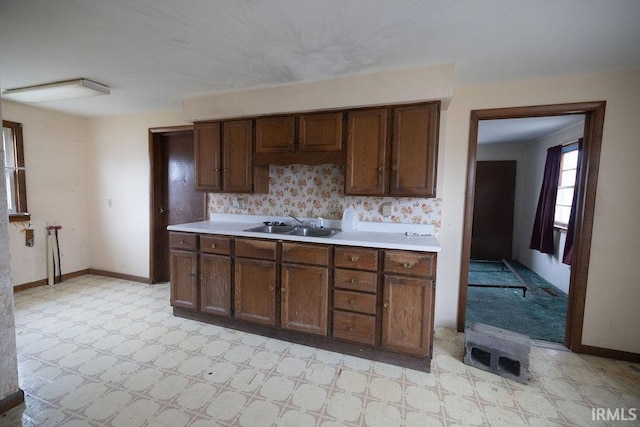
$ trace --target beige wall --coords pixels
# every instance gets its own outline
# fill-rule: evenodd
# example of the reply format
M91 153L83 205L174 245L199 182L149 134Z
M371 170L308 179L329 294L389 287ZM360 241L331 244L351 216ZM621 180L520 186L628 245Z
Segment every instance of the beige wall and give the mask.
M584 323L583 344L631 352L640 353L640 334L636 331L640 321L640 311L637 307L640 293L635 265L640 257L640 230L637 226L636 216L640 209L640 201L636 187L640 179L640 145L638 139L640 128L637 113L640 109L640 69L625 72L569 76L559 78L467 87L456 90L448 111L444 165L439 174L443 182L442 225L440 239L443 249L438 265L438 295L436 303L436 314L440 324L451 324L455 321L461 251L462 227L470 111L477 109L605 100L607 102L601 155Z
M117 116L89 119L87 158L87 178L90 189L88 218L91 229L90 264L91 268L149 278L149 240L150 170L148 129L154 127L185 125L180 112Z
M4 119L22 123L26 173L27 203L35 236L34 247L26 247L23 229L29 225L21 222L9 224L10 245L12 258L12 277L14 285L29 283L46 278L46 226L51 225L60 225L64 228L59 232L62 274L83 270L89 268L89 231L87 211L87 200L88 190L86 176L87 119L76 116L42 110L3 100Z

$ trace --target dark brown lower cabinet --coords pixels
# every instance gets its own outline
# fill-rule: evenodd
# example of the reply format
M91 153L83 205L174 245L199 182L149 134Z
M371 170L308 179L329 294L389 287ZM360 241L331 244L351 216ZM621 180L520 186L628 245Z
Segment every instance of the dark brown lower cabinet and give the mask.
M281 326L288 329L320 335L327 335L329 277L328 268L323 267L288 264L282 264L281 291Z
M231 315L231 256L216 255L201 253L200 256L200 311L207 313L227 316Z
M383 292L382 329L382 347L389 350L421 356L429 356L431 350L433 295L433 281L419 278L385 275Z
M335 245L188 233L171 233L171 303L176 315L277 338L422 370L429 371L432 351L435 270L437 257L435 253Z
M195 252L176 250L170 250L170 279L171 283L170 294L170 302L172 306L194 310L198 310L198 254Z
M237 258L235 265L235 291L234 295L235 315L236 318L252 322L274 326L276 325L276 262L268 260Z

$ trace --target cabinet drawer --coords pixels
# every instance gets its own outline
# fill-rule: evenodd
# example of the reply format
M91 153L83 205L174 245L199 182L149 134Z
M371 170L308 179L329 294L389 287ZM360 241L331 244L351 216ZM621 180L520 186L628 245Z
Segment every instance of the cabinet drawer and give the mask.
M197 235L190 233L170 232L170 249L178 249L190 251L195 251L197 248Z
M385 272L397 273L428 277L432 277L434 274L435 262L435 254L429 253L422 253L403 251L398 251L388 250L385 254L385 263L384 268Z
M376 345L375 330L375 317L368 315L344 312L340 311L334 311L333 336L337 338L372 345Z
M378 251L374 249L355 248L345 247L337 247L335 250L335 266L338 267L375 271L377 270L378 258Z
M327 266L329 263L330 251L331 247L327 245L316 245L310 244L290 243L286 242L282 244L282 262L288 262Z
M232 238L222 236L200 235L200 251L204 253L227 255L229 255L231 251L231 242Z
M336 290L334 293L334 308L338 309L376 315L376 295L350 291Z
M335 287L338 288L375 293L377 290L377 274L373 272L369 272L343 269L335 269Z
M276 260L277 241L237 238L235 244L235 255L241 257Z

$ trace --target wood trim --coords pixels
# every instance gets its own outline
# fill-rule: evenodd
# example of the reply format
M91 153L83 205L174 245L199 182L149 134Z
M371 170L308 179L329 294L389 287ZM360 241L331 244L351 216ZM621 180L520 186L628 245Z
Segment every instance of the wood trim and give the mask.
M1 400L0 401L0 414L3 414L11 409L16 407L24 403L24 392L21 388L18 391L9 395Z
M89 268L86 274L90 274L107 277L119 279L147 284L151 284L152 283L149 278L138 276L120 273L107 271L104 270Z
M640 353L633 353L624 351L592 346L586 345L580 345L575 351L581 353L594 356L626 361L636 363L640 363Z
M259 153L253 155L253 162L254 166L269 165L280 165L284 166L294 164L303 164L313 166L329 163L340 165L345 165L346 156L344 150L337 152L309 152L287 153Z
M585 114L585 131L583 139L583 155L578 198L576 228L574 244L575 249L570 283L565 342L568 348L577 352L585 352L590 348L581 344L588 273L595 205L595 199L606 102L602 101L589 102L480 110L471 110L467 176L467 183L463 227L463 238L461 259L457 327L460 332L464 331L466 311L468 272L470 257L471 231L472 227L475 178L475 167L477 148L477 134L479 120L549 116L573 114ZM619 354L613 351L609 354Z
M11 213L9 214L8 215L9 221L10 223L17 222L26 222L30 221L30 214L28 213Z
M17 292L32 288L48 285L48 280L47 278L35 281L18 285L13 285L14 292ZM62 275L62 279L64 283L64 281L72 278L81 276L89 273L89 269L80 270Z

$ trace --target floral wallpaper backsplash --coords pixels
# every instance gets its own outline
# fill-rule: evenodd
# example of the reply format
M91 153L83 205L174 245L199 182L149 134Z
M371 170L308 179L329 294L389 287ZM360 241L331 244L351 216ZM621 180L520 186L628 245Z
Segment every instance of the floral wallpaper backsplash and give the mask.
M295 165L285 166L269 166L269 194L230 194L208 193L209 213L243 214L278 216L292 215L309 218L321 217L329 219L341 219L343 210L352 204L358 213L360 221L429 224L434 226L436 233L439 231L441 219L441 199L348 196L344 196L344 168L338 165L327 164L318 166ZM391 202L391 215L387 217L382 215L380 205L387 202Z

